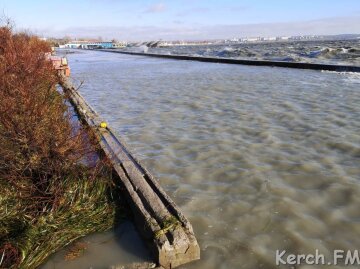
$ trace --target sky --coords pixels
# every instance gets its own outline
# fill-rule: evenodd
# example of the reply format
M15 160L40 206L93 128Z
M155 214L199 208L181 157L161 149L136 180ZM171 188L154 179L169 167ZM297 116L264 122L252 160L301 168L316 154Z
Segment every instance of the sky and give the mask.
M337 34L360 34L360 0L228 0L165 0L161 1L145 0L65 0L58 1L48 0L0 0L0 12L14 21L17 29L26 29L38 35L47 37L51 36L56 37L69 36L75 38L96 38L139 41L140 40L190 40L264 36L280 36L322 34L326 35Z

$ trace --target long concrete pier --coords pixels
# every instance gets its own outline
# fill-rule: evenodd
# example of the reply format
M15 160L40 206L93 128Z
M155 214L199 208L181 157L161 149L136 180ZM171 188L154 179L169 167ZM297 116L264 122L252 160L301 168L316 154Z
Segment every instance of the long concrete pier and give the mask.
M91 127L98 139L100 145L103 151L111 163L125 192L128 203L132 210L136 226L143 238L149 246L152 253L158 265L168 269L174 268L178 266L195 260L200 259L200 249L194 234L193 229L190 223L170 197L165 192L157 181L135 157L130 152L128 148L115 132L109 127L105 126L99 116L74 87L68 79L64 78L61 83L63 88L69 95L70 100L81 118Z
M261 66L280 67L301 69L322 70L326 71L347 72L360 72L360 66L343 65L321 64L312 63L296 62L275 61L259 60L249 60L228 58L208 57L193 56L183 55L175 55L161 54L149 53L131 52L114 49L99 49L96 51L100 51L133 55L142 56L180 60L196 61L205 62L215 63L234 64L242 65Z

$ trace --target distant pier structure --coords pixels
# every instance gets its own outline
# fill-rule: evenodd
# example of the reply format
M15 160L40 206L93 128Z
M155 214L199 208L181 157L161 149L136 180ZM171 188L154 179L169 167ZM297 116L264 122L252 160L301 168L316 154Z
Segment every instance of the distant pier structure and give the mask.
M115 43L111 41L72 41L63 45L60 45L60 48L64 48L81 49L106 49L115 48Z

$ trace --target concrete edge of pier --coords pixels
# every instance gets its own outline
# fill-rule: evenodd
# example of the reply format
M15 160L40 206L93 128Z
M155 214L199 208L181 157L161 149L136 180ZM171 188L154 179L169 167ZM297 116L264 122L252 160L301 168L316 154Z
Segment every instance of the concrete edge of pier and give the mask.
M258 60L254 60L236 59L230 58L208 57L195 56L181 55L176 55L160 54L150 53L132 52L124 51L113 49L95 49L98 51L117 53L131 55L153 57L160 58L164 58L178 60L184 60L215 63L234 64L242 65L261 66L279 67L290 68L302 69L319 70L341 72L360 72L360 66L344 65L320 64L315 63L293 62L278 61Z
M110 127L101 127L102 120L99 116L74 87L68 78L62 78L61 85L64 91L68 93L70 101L78 113L80 118L93 130L105 155L107 156L118 176L120 183L123 187L127 200L133 214L136 227L149 247L157 264L167 269L170 269L192 261L200 259L200 249L194 234L193 229L190 223L177 206L162 188L158 182L139 161L130 152L125 144L115 133Z

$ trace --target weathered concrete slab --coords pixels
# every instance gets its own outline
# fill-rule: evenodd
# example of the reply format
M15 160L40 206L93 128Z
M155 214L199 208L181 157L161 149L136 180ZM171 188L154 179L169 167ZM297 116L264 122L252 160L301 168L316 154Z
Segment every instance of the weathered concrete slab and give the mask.
M216 63L235 64L245 65L260 66L281 67L302 69L323 70L327 71L348 72L360 72L360 66L342 65L322 64L299 62L273 61L263 60L249 60L228 58L208 57L195 56L181 55L169 55L165 54L145 53L129 52L113 49L99 49L96 51L101 51L108 52L126 54L131 55L144 56L160 58L165 58L177 60L185 60Z
M75 89L68 79L64 78L62 84L63 88L70 95L70 100L77 110L79 114L94 131L104 152L111 162L115 171L116 171L126 192L128 202L132 210L137 228L149 245L152 252L158 264L166 269L175 267L196 260L200 258L200 250L191 225L171 198L167 195L158 182L145 168L129 151L124 142L123 143L110 127L100 128L101 119L97 113L88 105L84 99Z

